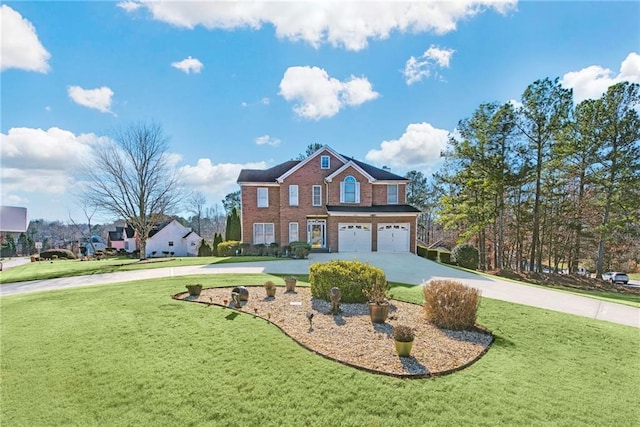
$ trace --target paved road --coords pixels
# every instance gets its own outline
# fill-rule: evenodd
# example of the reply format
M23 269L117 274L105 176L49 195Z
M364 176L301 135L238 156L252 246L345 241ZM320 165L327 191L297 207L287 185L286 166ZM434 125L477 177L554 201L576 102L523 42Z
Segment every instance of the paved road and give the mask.
M480 289L484 297L548 309L640 328L640 309L628 306L537 287L529 286L487 277L451 268L408 253L397 254L381 253L332 253L330 254L311 254L308 260L290 260L180 267L171 267L155 269L62 278L56 279L4 284L0 287L0 296L10 295L76 287L124 282L135 280L198 274L252 273L307 274L312 263L326 261L332 259L356 259L384 269L389 281L418 285L431 279L442 278L451 278L456 279L467 285Z

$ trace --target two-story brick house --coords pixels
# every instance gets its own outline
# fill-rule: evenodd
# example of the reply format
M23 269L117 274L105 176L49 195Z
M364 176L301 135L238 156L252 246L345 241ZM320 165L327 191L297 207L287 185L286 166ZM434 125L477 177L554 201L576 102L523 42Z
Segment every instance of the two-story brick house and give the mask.
M406 204L406 189L407 179L385 170L339 154L329 147L324 146L306 159L287 161L265 170L243 169L240 173L237 181L241 188L242 242L254 244L268 244L274 242L284 245L294 241L308 241L313 249L344 252L415 252L417 218L419 210Z

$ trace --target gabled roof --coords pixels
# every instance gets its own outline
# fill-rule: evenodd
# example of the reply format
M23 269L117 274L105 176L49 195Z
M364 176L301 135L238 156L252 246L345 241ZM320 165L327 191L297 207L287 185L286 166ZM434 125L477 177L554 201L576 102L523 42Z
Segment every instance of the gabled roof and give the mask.
M338 159L344 163L346 163L346 159L341 155L333 150L330 146L324 145L324 146L305 159L301 161L296 165L278 177L277 182L282 183L286 177L290 175L323 153L328 152Z
M152 237L172 222L175 220L173 219L170 220L161 222L154 225L153 226L149 233L148 237L150 238Z
M350 167L354 168L364 176L368 179L369 182L372 182L376 179L368 173L362 168L358 164L351 160L348 161L334 172L325 178L328 183L332 181L334 177L338 175Z
M254 169L242 169L236 183L261 182L275 183L278 179L278 178L302 162L298 160L290 160L285 162L264 170Z
M327 178L330 182L332 177L342 171L347 167L352 166L365 176L370 182L375 181L406 181L408 179L347 156L342 155L336 152L330 147L325 145L307 158L303 160L290 160L279 164L267 169L242 169L237 180L237 184L248 183L281 183L287 177L320 155L327 153L333 155L344 164L336 171Z
M378 180L397 180L408 181L407 179L401 176L395 174L383 169L378 168L366 163L360 161L353 158L347 158L351 161L356 164L369 175Z

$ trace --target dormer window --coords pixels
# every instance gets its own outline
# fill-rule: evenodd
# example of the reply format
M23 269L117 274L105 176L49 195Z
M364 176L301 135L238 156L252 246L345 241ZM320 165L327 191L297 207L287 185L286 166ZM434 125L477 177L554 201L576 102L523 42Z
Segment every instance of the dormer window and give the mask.
M330 158L328 155L324 155L320 157L321 169L329 169L330 167Z
M340 183L341 191L340 199L341 203L360 203L360 185L353 176L349 175Z

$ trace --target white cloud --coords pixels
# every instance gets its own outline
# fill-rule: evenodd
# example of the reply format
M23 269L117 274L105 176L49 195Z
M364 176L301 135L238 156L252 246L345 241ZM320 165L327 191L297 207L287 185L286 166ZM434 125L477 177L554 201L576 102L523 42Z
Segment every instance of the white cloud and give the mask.
M198 160L197 164L194 166L187 165L180 168L180 174L183 178L184 182L189 188L200 191L207 196L210 201L212 196L217 197L222 200L226 194L238 190L237 179L241 169L245 168L252 169L265 169L267 166L266 162L262 162L242 164L227 163L217 164L213 164L210 158L203 158Z
M180 70L188 74L192 72L196 74L200 72L204 67L203 63L196 58L189 57L181 61L172 63L171 66Z
M442 34L455 30L458 21L469 18L490 8L503 14L514 8L518 0L477 0L400 2L322 1L279 2L273 1L207 2L161 2L144 0L139 3L149 10L154 19L180 27L193 28L200 25L208 29L233 30L239 28L259 29L266 24L272 25L278 38L305 42L315 47L325 44L356 51L366 48L369 39L387 39L392 32L411 33L432 32Z
M48 62L51 55L43 46L39 40L34 27L31 22L25 19L16 11L6 5L0 5L0 21L2 29L2 40L0 54L1 61L0 69L3 71L10 68L16 68L31 71L35 71L43 73L47 73L50 69Z
M297 100L301 103L294 105L294 111L299 115L306 118L317 120L321 118L333 116L346 105L351 106L356 106L368 101L375 99L380 95L373 90L371 83L364 77L359 78L352 76L349 80L342 82L332 77L323 69L316 67L297 67L289 67L285 72L280 84L280 90L279 94L289 101Z
M109 88L105 86L95 89L84 89L78 86L70 86L68 89L68 94L71 99L78 104L86 107L96 109L102 112L106 112L110 113L113 91Z
M427 122L417 123L409 124L403 134L399 139L381 142L379 150L370 150L365 157L367 161L380 165L384 165L396 167L402 169L414 168L419 166L425 168L435 170L441 161L440 154L447 146L449 132L445 130L436 128Z
M263 135L255 139L255 143L258 145L262 145L279 146L281 142L281 140L277 138L274 138L268 135Z
M90 146L106 141L106 137L99 137L93 134L86 134L76 135L71 132L53 126L47 130L28 128L11 128L7 134L0 133L0 157L2 188L2 199L20 192L55 194L65 193L71 186L73 181L72 176L79 164L89 156Z
M451 58L455 50L451 49L442 49L432 44L419 58L412 56L408 59L405 65L404 74L406 82L409 85L420 81L424 78L430 77L435 68L449 68Z
M632 51L622 62L620 68L620 72L616 75L609 69L596 65L592 65L577 71L566 73L561 80L561 84L565 87L573 89L574 102L578 103L586 99L597 99L606 91L608 87L622 81L627 81L640 83L640 55Z
M131 1L125 1L117 3L117 7L119 7L128 12L132 12L139 9L142 5L143 4L137 2Z
M262 104L265 105L269 105L270 103L270 99L267 97L265 97L260 100L261 105Z

